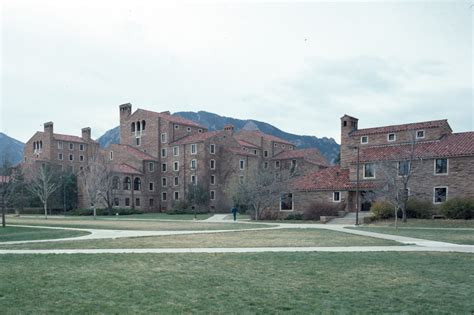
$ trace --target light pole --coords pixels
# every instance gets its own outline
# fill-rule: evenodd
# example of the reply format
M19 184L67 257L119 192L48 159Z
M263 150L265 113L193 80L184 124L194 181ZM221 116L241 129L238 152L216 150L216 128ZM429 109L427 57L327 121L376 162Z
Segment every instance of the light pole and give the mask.
M356 220L355 225L359 225L359 203L360 205L359 198L359 193L360 173L360 150L359 146L354 146L349 148L354 149L358 150L357 151L357 155L356 170L357 174L356 185Z

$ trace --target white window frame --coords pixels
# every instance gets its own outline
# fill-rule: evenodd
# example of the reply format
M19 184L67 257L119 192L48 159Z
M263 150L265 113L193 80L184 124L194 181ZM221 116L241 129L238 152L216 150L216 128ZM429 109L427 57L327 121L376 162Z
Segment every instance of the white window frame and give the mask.
M75 146L74 147L74 143L69 143L69 150L73 151Z
M82 163L84 160L84 156L82 155L81 154L79 159Z
M79 150L82 151L84 151L84 144L80 144L79 146Z
M162 177L161 179L161 183L162 185L160 186L164 187L167 187L167 177Z
M197 168L197 161L196 159L192 159L191 162L190 166L191 170L196 170Z
M161 200L163 201L167 201L167 192L162 192L161 196Z
M173 179L173 186L179 186L179 177L177 176L176 175Z
M447 201L448 201L449 191L448 186L435 186L437 187L433 187L433 204L441 204ZM440 189L445 188L446 190L446 197L445 201L441 202L436 202L436 189Z
M179 146L174 146L173 149L173 156L179 156Z
M216 161L213 159L211 159L210 162L210 168L211 170L215 170L216 168Z
M210 200L215 200L216 194L215 190L210 190Z
M436 176L444 176L449 175L449 159L447 158L435 158L434 161L434 169L433 174ZM446 160L446 173L436 173L436 161L439 160Z
M167 143L167 133L161 133L160 140L161 138L161 143Z
M361 136L360 141L361 144L368 144L369 142L369 136L365 135L367 136ZM366 141L362 141L365 139L366 139Z
M173 200L179 200L179 191L174 191L173 196Z
M179 161L174 161L173 164L173 170L174 172L178 172L179 170Z
M202 129L198 129L198 133L202 133L204 131Z
M174 127L174 129L178 130L180 127L178 124L175 124Z
M210 178L210 185L216 185L215 175L211 175Z
M396 141L396 133L388 133L387 136L387 140L388 142L392 142ZM394 138L392 141L390 138L390 137L392 134Z
M187 127L187 131L189 134L192 130L191 127Z
M58 160L63 160L63 153L58 153Z
M376 177L376 172L375 163L364 163L363 166L362 171L363 169L363 179L375 179ZM369 164L373 165L373 177L367 177L365 176L366 172L366 165L367 165Z
M280 194L279 205L279 210L285 212L292 212L296 209L294 208L295 202L294 193L290 192L288 193L282 193ZM285 194L291 194L292 200L292 202L291 209L287 209L283 210L282 207L282 196Z
M161 151L161 156L162 158L166 158L167 156L167 148L162 148Z
M245 170L245 160L239 160L239 169L241 170Z
M196 155L197 153L197 144L191 144L191 155Z
M68 161L73 162L74 160L74 154L70 153L68 157ZM72 160L71 158L72 156Z
M415 137L416 135L416 139L424 139L426 135L426 134L425 130L416 130ZM422 136L418 136L418 133L421 132L424 134Z
M411 169L411 165L410 161L406 161L407 160L403 161L398 161L397 164L397 176L399 177L408 176L406 175L410 174ZM402 162L407 162L408 164L408 172L409 173L405 174L400 175L400 163L404 163Z
M194 185L197 185L198 181L197 179L197 175L193 175L195 174L191 175L190 179L191 179L190 183Z
M154 162L148 162L148 171L150 172L154 172L155 170L155 166Z
M149 182L148 189L148 190L153 192L154 190L155 192L155 187L154 182ZM150 189L150 184L152 187L152 189Z
M109 154L109 159L112 160L113 160L113 151L110 151Z
M332 201L336 203L340 203L342 198L342 196L341 191L335 191L334 190L333 195ZM336 197L336 192L339 196L339 198L340 199L336 200L335 195Z
M215 152L215 146L216 148L215 144L210 144L209 150L210 154L213 154L214 156Z
M167 167L167 163L162 163L161 166L161 172L167 172L168 171Z
M269 151L268 150L264 150L264 156L265 158L269 156Z
M58 141L57 143L57 147L59 150L63 150L63 141Z

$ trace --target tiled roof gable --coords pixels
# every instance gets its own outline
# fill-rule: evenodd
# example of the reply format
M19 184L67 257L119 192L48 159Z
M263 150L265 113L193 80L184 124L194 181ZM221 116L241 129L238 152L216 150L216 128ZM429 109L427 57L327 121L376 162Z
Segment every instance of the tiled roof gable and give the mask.
M450 128L448 123L446 119L442 120L439 120L422 122L405 124L397 125L393 125L381 127L361 129L355 130L349 135L354 136L358 136L375 134L384 133L396 132L412 130L416 130L433 128L437 128L446 125Z

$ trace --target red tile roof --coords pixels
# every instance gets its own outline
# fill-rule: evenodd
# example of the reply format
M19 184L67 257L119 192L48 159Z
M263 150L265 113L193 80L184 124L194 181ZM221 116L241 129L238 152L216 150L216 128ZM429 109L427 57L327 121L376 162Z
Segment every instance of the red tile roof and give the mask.
M116 144L112 144L108 147L110 147L114 148L115 147L119 150L125 151L126 152L134 156L139 159L144 160L156 160L156 158L149 154L133 147L128 145Z
M137 109L132 116L139 112L144 112L147 116L159 118L157 117L167 120L173 123L189 126L194 127L201 128L207 130L207 128L191 120L186 119L179 116L174 115L170 115L166 113L160 113L152 111L140 109Z
M276 142L284 144L293 145L292 143L285 140L259 131L247 130L240 130L235 136L236 139L241 140L246 140L246 136L263 137L263 140Z
M320 151L314 148L310 148L308 149L292 150L284 151L274 157L273 156L273 160L278 160L299 159L303 159L313 164L326 166L330 166L329 165L328 161L321 155Z
M207 140L213 137L222 133L224 132L222 131L213 131L209 132L204 132L188 136L173 142L169 144L172 145L179 145L188 144L199 143Z
M115 173L127 174L136 175L141 175L142 173L136 169L126 164L113 164L112 167L112 172Z
M340 166L333 166L308 174L308 175L299 177L293 180L290 185L293 189L301 191L335 190L354 190L356 187L356 182L349 182L349 169L341 169ZM360 182L359 187L361 189L371 189L375 187L375 183L371 182Z
M456 133L448 135L439 140L427 142L417 143L415 146L414 154L415 158L434 158L449 157L474 156L474 132L464 132L462 133ZM364 162L384 160L401 160L410 158L412 148L411 144L406 144L404 145L397 145L365 148L360 150L360 161Z
M442 120L430 121L423 122L413 123L398 125L393 125L389 126L372 128L360 129L354 131L349 135L354 136L358 136L374 134L383 133L395 132L411 130L416 130L433 128L437 128L446 125L450 128L448 123L446 119Z
M10 176L6 176L0 175L0 183L8 183L10 180Z
M238 144L244 147L255 149L259 149L261 148L253 144L246 141L237 139Z

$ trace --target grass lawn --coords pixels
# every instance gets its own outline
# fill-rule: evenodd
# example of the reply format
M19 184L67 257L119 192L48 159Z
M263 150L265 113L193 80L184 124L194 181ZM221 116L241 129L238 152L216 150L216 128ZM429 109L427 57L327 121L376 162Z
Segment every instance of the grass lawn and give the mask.
M223 223L214 223L190 221L183 220L182 222L156 221L150 220L145 221L137 220L124 220L120 219L116 220L98 218L94 219L91 217L72 218L66 217L49 217L47 221L40 217L8 217L8 224L33 225L63 227L86 228L107 229L130 230L157 230L161 231L178 230L222 230L245 229L268 227L270 225L256 224L234 223L229 224Z
M122 220L133 219L154 220L194 220L194 214L182 214L172 215L164 213L145 213L143 214L126 215L118 216L102 216L101 219L113 219ZM212 214L197 214L196 217L197 220L204 220L214 215Z
M438 219L434 220L426 219L408 219L406 223L404 223L399 220L397 225L400 227L424 227L445 228L474 228L474 220L442 220ZM395 226L393 218L392 220L387 220L377 221L366 226L372 227L375 226L386 226L393 227Z
M341 313L350 314L354 313L467 314L474 312L474 278L472 268L474 264L474 255L466 254L431 253L264 253L260 254L189 254L161 255L157 254L35 255L0 255L0 297L2 309L10 314L99 313L127 314L132 313L261 313Z
M33 240L52 239L83 236L89 234L88 232L79 231L61 230L50 229L34 228L19 227L9 226L4 227L6 228L0 227L0 242Z
M438 228L424 228L420 229L414 228L404 227L396 229L393 227L362 227L357 229L361 230L386 234L397 235L418 238L437 241L459 244L464 245L474 245L474 229L470 230L466 230L462 229L457 230L455 229L445 230Z
M0 249L43 249L108 248L174 248L239 247L290 247L294 246L298 247L317 246L379 246L402 245L399 243L392 241L360 236L326 230L310 229L277 229L279 230L257 231L188 235L112 239L102 240L92 240L46 243L41 243L18 245L0 245Z

